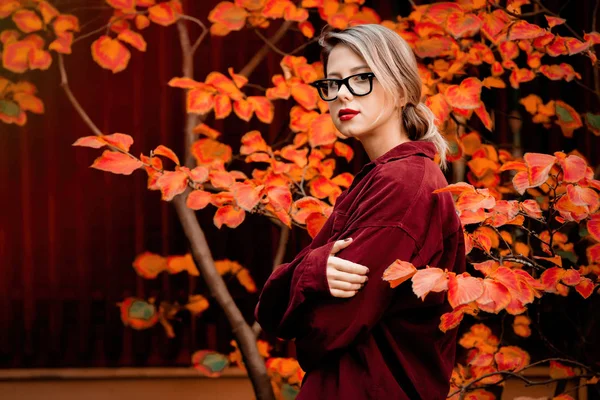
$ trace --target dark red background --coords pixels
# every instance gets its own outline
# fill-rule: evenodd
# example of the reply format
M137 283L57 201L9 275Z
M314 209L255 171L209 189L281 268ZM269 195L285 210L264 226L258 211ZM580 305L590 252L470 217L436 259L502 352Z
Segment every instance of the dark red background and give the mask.
M30 115L26 127L0 125L0 182L2 195L0 237L0 367L120 366L131 365L189 365L193 350L209 348L228 353L232 336L225 317L215 303L203 316L192 321L185 315L173 323L178 337L169 340L160 326L141 332L123 328L116 303L128 296L154 297L185 301L190 290L208 295L201 280L182 275L161 275L157 280L143 280L136 275L131 265L136 255L146 250L164 255L186 254L188 246L171 204L161 201L159 193L146 190L146 174L138 170L131 176L115 175L88 168L101 151L70 146L77 138L93 134L72 108L61 88L56 60L50 70L26 75L37 84L47 112L42 116ZM161 143L182 155L183 91L166 86L170 78L181 75L181 56L176 27L152 26L143 32L149 46L146 54L133 50L130 66L116 76L93 63L89 47L97 35L74 45L74 54L65 58L72 90L96 124L106 133L123 132L134 137L133 153L147 153ZM212 223L213 207L198 213L215 259L229 258L243 263L261 287L269 274L278 239L278 229L263 217L250 215L238 229L217 229ZM516 107L527 118L524 109L517 104L518 99L533 91L546 100L560 97L580 110L599 111L597 97L575 85L550 82L543 77L517 90L495 90L485 103L497 110L494 142L508 147L512 139L505 114ZM220 38L208 36L198 51L194 76L201 81L212 69L224 72L231 66L238 72L264 43L250 30ZM522 129L524 151L548 152L577 149L597 165L600 140L584 129L577 130L573 139L565 139L556 127L549 132L527 122ZM206 122L224 133L223 140L238 150L240 137L249 130L259 129L271 143L285 137L290 103L276 102L276 119L269 127L254 119L248 124L233 117L215 123L212 115ZM65 1L61 10L79 15L87 32L108 19L108 9L93 9L103 2ZM590 31L594 2L577 0L566 5L562 13L578 32ZM250 78L250 82L269 87L271 74L280 73L280 56L272 52ZM366 1L385 18L408 14L409 2ZM231 291L250 322L258 294L249 294L232 280ZM183 1L186 11L207 23L207 14L219 1ZM287 261L311 240L305 232L294 229L287 248ZM564 61L571 62L589 86L594 86L589 59L579 56ZM340 160L338 169L356 173L368 159L357 142L353 143L357 156L350 165ZM288 52L303 42L299 32L290 32L278 46ZM317 59L318 48L313 44L305 53L311 62ZM556 11L566 2L546 1L549 8ZM239 164L233 167L250 172L247 166ZM271 35L279 25L278 21L268 31ZM542 16L537 22L545 26ZM199 31L191 25L193 35Z

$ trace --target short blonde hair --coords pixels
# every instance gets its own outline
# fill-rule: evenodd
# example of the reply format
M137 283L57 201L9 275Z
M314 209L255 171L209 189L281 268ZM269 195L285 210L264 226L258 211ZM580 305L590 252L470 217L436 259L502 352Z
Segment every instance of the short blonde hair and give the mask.
M409 139L433 142L440 157L440 165L443 170L447 169L446 155L448 151L448 144L435 125L435 114L421 101L422 93L422 81L419 74L416 59L410 47L402 37L392 30L377 24L363 24L340 30L325 28L319 39L319 43L322 47L321 56L325 73L327 76L327 62L332 49L338 44L343 44L347 46L363 58L374 73L386 92L390 94L396 101L400 100L403 106L401 118L404 129Z

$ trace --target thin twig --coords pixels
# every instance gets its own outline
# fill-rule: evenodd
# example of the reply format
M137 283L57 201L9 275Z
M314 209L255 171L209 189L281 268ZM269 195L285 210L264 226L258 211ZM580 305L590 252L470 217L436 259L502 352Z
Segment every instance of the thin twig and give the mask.
M268 46L274 51L280 55L284 57L289 55L289 54L281 50L277 47L267 38L257 29L254 29L255 34Z

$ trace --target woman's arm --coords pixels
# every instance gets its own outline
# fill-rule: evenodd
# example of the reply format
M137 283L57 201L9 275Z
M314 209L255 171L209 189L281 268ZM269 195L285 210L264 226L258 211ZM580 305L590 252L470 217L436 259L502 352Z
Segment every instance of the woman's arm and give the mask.
M418 247L412 237L399 226L374 226L361 228L348 234L354 239L352 244L338 253L339 257L364 265L370 269L368 281L355 297L344 299L327 297L312 305L309 317L309 327L301 327L306 334L298 338L296 343L302 353L302 358L311 364L318 362L328 353L347 347L352 343L366 338L372 329L381 319L394 296L400 288L392 289L387 281L382 280L384 270L397 259L414 263L417 268L424 267ZM422 301L414 296L407 296L407 307L422 306ZM431 301L441 303L444 299L438 296L427 300L427 305L432 305ZM318 276L322 272L317 269L312 272Z
M306 292L317 293L328 293L329 289L325 276L325 268L327 259L336 240L332 240L324 245L312 249L309 245L299 253L292 262L280 266L274 271L265 284L260 295L258 304L255 309L255 317L263 330L283 339L293 339L298 332L298 327L300 310L306 299Z

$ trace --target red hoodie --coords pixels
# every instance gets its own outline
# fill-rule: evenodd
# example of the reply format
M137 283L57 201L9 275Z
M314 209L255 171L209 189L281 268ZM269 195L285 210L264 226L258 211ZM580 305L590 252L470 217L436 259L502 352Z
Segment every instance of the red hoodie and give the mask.
M456 329L443 334L438 328L441 315L451 309L444 293L430 293L424 301L415 296L409 281L393 289L382 278L384 270L397 259L412 262L418 269L429 265L461 274L466 268L463 230L450 193L432 194L434 190L448 185L443 173L433 161L436 150L432 142L412 141L400 144L364 166L355 177L351 187L338 197L333 212L311 244L300 252L292 262L279 266L266 282L255 310L255 316L263 330L283 339L295 339L298 361L306 374L297 400L445 399L449 390L449 380L455 360ZM354 242L334 255L370 268L367 284L350 299L336 298L330 294L325 274L327 259L335 241L352 237Z

